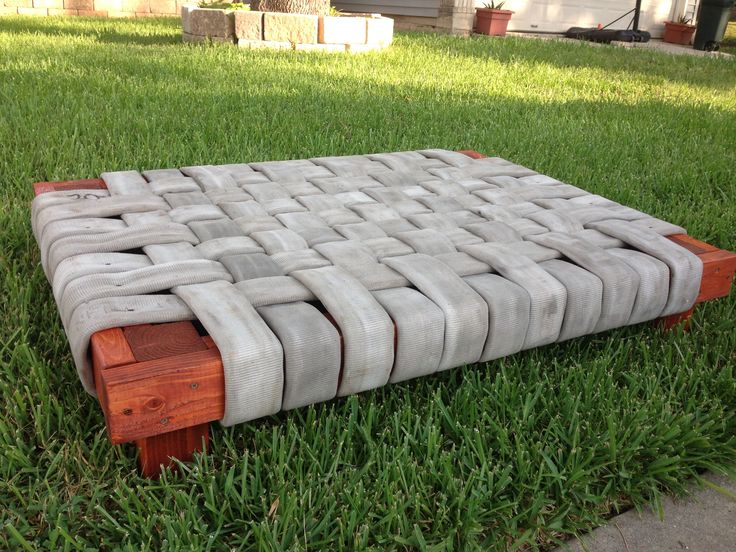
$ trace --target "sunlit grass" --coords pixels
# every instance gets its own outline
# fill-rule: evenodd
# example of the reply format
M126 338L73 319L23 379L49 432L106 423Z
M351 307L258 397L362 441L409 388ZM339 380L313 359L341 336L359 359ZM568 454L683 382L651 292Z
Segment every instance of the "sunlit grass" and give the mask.
M0 330L0 524L0 548L91 549L339 549L352 548L483 549L530 548L590 529L613 511L681 490L684 481L699 470L724 468L736 456L735 299L725 299L698 310L690 333L662 333L649 326L630 328L523 353L488 365L460 369L213 433L212 453L186 468L183 475L152 482L138 478L131 450L107 443L101 410L79 385L30 231L28 207L32 182L97 176L103 170L182 166L424 148L473 149L504 157L687 227L692 234L724 248L736 249L736 63L730 60L664 56L653 52L511 38L497 39L401 34L386 52L352 56L240 50L232 46L182 45L176 19L139 20L0 18L0 184L2 188Z

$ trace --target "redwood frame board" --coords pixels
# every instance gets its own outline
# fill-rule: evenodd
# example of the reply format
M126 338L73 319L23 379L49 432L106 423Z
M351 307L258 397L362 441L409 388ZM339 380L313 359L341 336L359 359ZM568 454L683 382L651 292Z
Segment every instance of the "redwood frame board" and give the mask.
M190 461L195 452L206 451L209 440L209 423L223 418L225 407L225 378L220 354L212 339L200 333L191 321L114 328L98 332L92 336L90 345L96 390L105 419L109 438L113 444L136 443L141 471L145 477L158 477L162 468L175 466L173 460ZM703 262L703 276L696 304L728 295L736 272L736 253L722 250L684 234L675 234L666 237L697 255ZM59 182L42 182L34 184L35 195L49 192L82 189L106 189L101 178ZM695 307L685 312L661 318L656 321L664 330L687 322ZM475 159L487 157L473 150L461 150L463 154Z

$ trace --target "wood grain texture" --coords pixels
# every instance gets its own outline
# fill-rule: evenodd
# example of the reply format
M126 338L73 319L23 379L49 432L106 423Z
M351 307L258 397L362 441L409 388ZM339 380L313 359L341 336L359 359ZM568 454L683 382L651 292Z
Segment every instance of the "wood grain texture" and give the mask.
M162 467L175 467L174 459L184 462L191 461L195 452L206 452L209 442L209 422L197 425L151 437L140 439L136 441L139 454L138 458L140 470L143 476L156 479L160 476Z
M220 419L224 416L225 399L223 367L219 351L214 348L200 351L117 367L100 372L100 384L104 389L106 400L106 416L110 440L116 444L144 438Z
M173 323L157 324L145 324L126 327L122 330L137 362L142 362L199 351L207 350L207 346L199 335L193 324L187 321Z
M698 303L727 296L730 292L736 269L736 253L721 249L683 234L678 234L667 237L671 240L698 255L703 262L703 273L700 292L696 301Z
M101 383L101 372L110 368L135 363L136 360L121 328L112 328L93 334L90 340L90 350L92 358L94 380L98 399L105 415L107 402L106 389Z

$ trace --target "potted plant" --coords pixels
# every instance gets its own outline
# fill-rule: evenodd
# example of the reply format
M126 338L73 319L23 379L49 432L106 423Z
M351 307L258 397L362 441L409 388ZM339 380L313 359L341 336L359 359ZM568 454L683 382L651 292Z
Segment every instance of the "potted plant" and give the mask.
M489 3L485 3L483 8L476 8L476 14L477 18L476 23L476 32L491 36L505 36L509 20L514 12L510 10L506 10L502 9L506 1L497 2L493 1Z
M696 26L691 24L692 19L683 15L679 17L677 21L665 21L665 30L663 40L666 42L676 44L687 45L691 43L693 35L696 29Z

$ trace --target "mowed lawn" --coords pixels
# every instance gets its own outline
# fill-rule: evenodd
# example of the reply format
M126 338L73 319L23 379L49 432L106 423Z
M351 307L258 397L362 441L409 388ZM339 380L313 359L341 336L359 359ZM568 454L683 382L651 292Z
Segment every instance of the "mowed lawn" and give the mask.
M229 429L214 428L211 454L157 482L138 477L132 447L110 446L99 407L79 384L28 221L32 182L94 177L104 170L156 168L428 148L473 149L500 156L684 226L697 237L724 248L736 249L736 61L666 56L652 52L515 38L497 39L400 34L388 52L352 56L240 50L232 46L182 45L176 19L122 20L0 17L0 151L2 292L0 296L0 549L128 550L351 549L495 550L543 548L590 529L618 510L654 502L705 469L726 469L736 456L736 295L698 308L690 333L663 333L649 324L600 334L298 410Z

